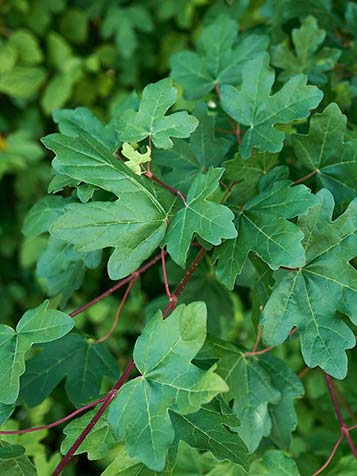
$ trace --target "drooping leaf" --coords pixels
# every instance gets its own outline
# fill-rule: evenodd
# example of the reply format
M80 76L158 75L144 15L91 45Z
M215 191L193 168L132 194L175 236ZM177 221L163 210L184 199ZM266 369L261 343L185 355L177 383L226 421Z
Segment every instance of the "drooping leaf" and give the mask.
M271 90L274 82L275 74L269 67L269 54L261 54L250 61L244 66L242 74L243 78L242 85L239 91L231 85L224 85L221 90L222 106L226 113L236 121L248 127L244 134L239 150L243 159L250 158L254 147L262 152L278 152L282 149L285 136L283 131L273 126L277 124L285 124L300 119L306 118L311 110L318 106L323 96L322 92L315 86L306 86L307 77L303 75L296 75L292 78L275 94L271 95Z
M157 208L144 192L139 190L135 193L126 193L118 200L114 202L101 202L97 201L85 204L76 204L66 207L64 214L55 221L50 230L53 236L75 246L75 250L84 253L91 252L112 246L114 250L108 262L108 272L111 279L119 279L128 275L137 269L145 259L149 257L160 244L166 232L166 215L161 207Z
M270 376L273 385L281 394L281 398L277 404L270 406L269 411L272 422L272 431L269 437L279 448L289 448L291 443L291 432L295 429L297 422L297 417L294 408L294 400L303 396L304 392L304 388L301 381L289 368L283 361L267 354L258 359L261 366Z
M149 147L147 145L145 153L141 153L136 150L128 143L124 142L122 148L122 152L123 156L129 160L125 162L125 165L129 167L135 174L140 175L144 172L139 165L147 163L151 161L151 152Z
M154 83L150 84L144 88L138 111L132 110L126 110L118 117L116 126L122 140L126 142L139 142L148 137L152 139L154 145L158 148L170 149L173 144L171 137L182 138L187 138L198 127L198 122L196 118L188 114L187 111L176 112L167 116L166 114L170 107L175 104L177 96L177 89L172 86L172 80L167 78Z
M211 24L205 27L198 42L198 52L184 51L172 55L171 60L172 75L173 79L184 86L185 96L189 99L203 97L213 90L216 85L230 84L235 85L241 81L242 69L248 61L267 48L268 39L265 35L251 34L245 36L237 42L237 23L226 15L219 15Z
M347 357L344 351L356 345L354 333L342 319L336 315L336 311L344 313L356 323L357 276L356 271L349 261L356 256L356 201L352 201L345 213L332 222L331 218L334 207L334 201L330 192L324 188L317 195L319 203L309 211L308 215L299 219L298 224L305 236L303 243L306 255L306 264L297 270L289 271L280 270L275 274L276 285L265 307L262 318L264 341L269 344L276 345L286 340L292 328L296 326L300 332L302 355L308 367L320 366L323 370L336 378L343 379L347 371Z
M199 120L199 124L196 130L192 133L188 142L181 139L173 139L174 146L170 150L155 150L153 154L153 161L170 171L163 173L165 181L172 186L178 188L182 193L187 193L191 183L198 174L206 172L209 167L220 165L229 149L230 143L226 138L215 138L215 118L209 114L207 105L203 102L199 102L194 109L192 114Z
M25 371L25 355L27 351L31 349L32 345L38 343L52 342L67 334L74 327L74 321L65 313L52 309L48 309L49 301L44 301L41 305L26 312L22 317L18 323L15 330L8 326L3 324L0 325L0 401L5 404L11 404L16 401L19 393L20 385L19 381L21 376Z
M175 429L175 438L186 442L192 447L202 450L209 450L219 461L228 460L238 465L244 469L247 470L248 453L245 445L237 433L230 430L239 426L239 422L233 414L223 414L218 401L214 401L203 407L197 413L186 415L179 415L173 412L170 415L172 421Z
M229 289L233 288L237 275L241 273L245 262L250 252L254 250L274 271L282 266L290 268L296 268L305 264L304 250L301 242L304 236L295 224L287 220L306 213L309 208L316 204L316 200L309 189L303 185L291 186L291 182L286 180L279 180L267 189L248 201L239 211L236 221L238 237L225 243L215 250L214 258L218 259L217 276Z
M223 238L227 239L236 237L237 233L232 221L234 216L230 209L222 205L209 200L210 195L219 187L219 180L223 174L224 169L220 168L210 168L206 175L200 175L195 179L190 187L183 207L174 216L170 223L165 240L169 254L174 261L182 267L184 266L187 258L187 254L192 237L196 234L213 245L217 245L221 243Z
M8 476L37 476L35 468L29 459L25 456L24 452L24 448L18 445L11 445L4 441L0 441L0 470L1 474Z
M279 74L279 80L286 81L297 74L306 74L311 82L318 85L325 84L327 80L326 72L333 70L334 66L343 51L341 49L325 47L320 49L326 36L326 31L318 28L317 21L313 16L308 16L303 20L300 29L292 29L292 41L295 48L295 52L291 52L287 40L272 48L272 64L277 67L283 69L283 72Z
M77 407L95 398L100 394L101 384L104 375L113 380L119 376L115 360L102 344L91 344L84 338L76 334L71 334L53 343L41 346L42 351L28 361L26 373L21 380L21 389L20 398L31 406L36 406L50 394L62 380L66 379L65 389L69 398Z
M105 413L98 422L78 449L75 454L87 453L89 460L95 460L104 458L118 443L115 439L109 426L107 418L107 413ZM65 455L96 413L97 409L94 409L84 415L69 423L64 429L65 438L61 444L61 453Z
M89 252L79 252L75 250L73 245L57 239L51 236L48 241L47 246L40 256L37 263L36 270L37 275L41 283L49 296L55 296L61 293L63 298L62 303L66 302L72 295L75 290L79 289L83 281L86 269L94 269L99 266L101 259L101 250L97 250Z
M196 302L187 306L181 305L164 321L160 311L151 319L136 342L134 350L134 361L141 375L125 384L110 406L108 419L116 439L124 439L128 454L137 458L151 469L162 471L165 465L167 451L174 439L174 431L168 409L182 415L196 412L204 404L209 402L216 395L227 390L226 384L214 373L215 367L211 367L208 371L204 371L190 363L202 346L206 335L206 309L204 303Z
M311 120L309 133L305 135L301 134L294 135L292 139L294 150L300 163L310 171L316 171L317 184L319 188L326 187L333 193L337 205L345 205L357 195L357 139L351 140L344 142L344 138L346 131L346 117L341 112L336 103L330 103L321 114L315 114Z
M65 198L61 196L47 196L38 201L29 211L24 222L23 228L23 232L26 237L32 238L48 231L50 226L55 220L57 218L62 215L65 205L73 202L73 200Z

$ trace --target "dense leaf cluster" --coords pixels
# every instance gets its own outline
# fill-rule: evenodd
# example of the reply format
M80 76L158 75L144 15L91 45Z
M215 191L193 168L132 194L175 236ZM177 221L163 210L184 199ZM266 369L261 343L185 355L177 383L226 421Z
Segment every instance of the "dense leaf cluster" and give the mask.
M327 458L326 476L355 474L357 453L353 440L357 395L354 383L357 312L357 118L355 114L357 91L357 8L354 2L321 0L214 1L116 2L23 0L0 5L0 97L1 101L0 172L4 177L1 235L3 314L0 326L0 474L30 476L99 474L103 476L256 475L310 476L320 474ZM69 464L73 454L87 453L89 463ZM47 153L38 144L40 134ZM67 421L62 433L56 426ZM20 245L20 264L15 260Z

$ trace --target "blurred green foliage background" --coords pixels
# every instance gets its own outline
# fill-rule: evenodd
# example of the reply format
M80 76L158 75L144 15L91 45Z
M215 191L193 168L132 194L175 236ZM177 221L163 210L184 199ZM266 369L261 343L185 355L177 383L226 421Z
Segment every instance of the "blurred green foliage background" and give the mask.
M357 81L356 74L357 42L350 39L357 34L357 10L347 0L266 0L137 0L0 0L0 292L0 322L15 323L24 311L39 304L47 290L47 283L37 277L35 270L36 263L47 242L46 236L25 239L21 232L25 216L32 205L45 195L52 175L50 164L51 158L39 142L40 137L57 130L51 113L58 108L88 107L104 122L108 121L114 108L135 89L139 92L145 85L169 75L169 57L174 52L193 47L204 24L221 12L228 11L230 16L237 19L241 31L252 27L269 32L273 40L272 57L274 62L274 48L285 43L290 49L289 36L293 28L300 27L302 15L313 14L319 27L326 30L328 47L340 49L341 53L328 84L324 85L326 103L335 101L348 116L350 135L357 136ZM320 373L311 372L306 378L307 399L298 403L299 432L294 440L293 448L307 474L324 460L336 438L336 431L329 399ZM250 311L248 287L239 295L228 291L213 279L211 263L205 261L182 300L202 299L208 301L209 312L232 316L228 327L217 330L216 334L226 337L239 334L247 346L255 339L251 320L244 322L243 315ZM145 315L165 301L158 266L151 270L134 286L117 330L109 344L125 363ZM112 296L78 317L77 325L89 335L103 336L110 327L119 299ZM81 288L71 299L71 309L86 302L110 286L103 259L103 266L88 272ZM56 406L48 400L22 418L28 418L28 426L54 420L69 411L60 389L55 391ZM275 351L296 371L303 367L296 341ZM357 393L348 382L340 385L348 389L350 407L357 411ZM169 274L172 281L178 282L182 272L169 262ZM46 440L47 447L58 446L55 441L58 434L55 429ZM322 455L309 461L303 456L308 448ZM89 474L87 466L75 473L73 468L67 470L67 474ZM178 104L190 108L190 104L180 96ZM249 276L242 276L242 285L249 281ZM321 431L316 429L322 421L325 428ZM34 454L40 454L34 442ZM43 462L43 476L48 473ZM29 448L23 438L20 443ZM353 380L353 367L349 381ZM88 465L84 457L81 464Z

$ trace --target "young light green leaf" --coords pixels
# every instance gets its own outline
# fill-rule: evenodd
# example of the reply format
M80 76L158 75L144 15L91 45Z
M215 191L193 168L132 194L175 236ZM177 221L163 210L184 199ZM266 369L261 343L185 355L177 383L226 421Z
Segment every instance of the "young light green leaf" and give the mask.
M182 267L185 265L188 251L192 237L196 234L213 245L219 245L223 239L232 239L238 235L233 223L234 216L231 210L223 205L208 200L209 196L218 188L220 179L224 172L224 168L210 168L206 175L199 175L190 186L184 206L174 216L171 221L165 240L169 254L174 261Z
M230 142L226 138L215 138L215 117L209 114L207 105L202 102L198 102L192 113L199 121L197 129L192 133L188 142L181 139L174 139L172 149L166 150L153 150L153 162L162 166L164 179L170 185L177 188L183 193L187 193L190 185L197 175L205 172L210 166L217 166L221 164L230 147ZM165 171L169 168L169 172Z
M52 309L48 309L49 301L44 301L41 305L26 312L22 317L18 323L15 330L8 326L3 324L0 325L0 402L7 404L14 403L17 399L20 387L19 383L21 375L25 372L25 353L30 350L33 344L50 342L60 338L67 334L74 327L74 321L65 313Z
M227 387L223 380L214 373L215 365L205 372L191 363L203 344L206 336L206 309L204 303L196 302L187 306L181 305L164 321L160 311L149 321L136 343L134 350L134 361L141 375L123 386L111 405L108 419L116 439L124 439L129 455L134 456L151 469L162 471L165 465L167 451L174 439L174 430L168 409L182 415L193 413L219 393L227 391Z
M170 416L175 428L175 439L184 441L192 447L202 450L209 450L219 461L228 460L238 465L245 470L247 470L248 455L247 448L237 433L230 430L239 426L239 422L233 414L223 414L221 410L219 402L216 400L203 407L197 413L186 415L181 415L171 412Z
M357 195L357 139L344 142L344 138L346 131L346 124L347 118L341 112L337 104L331 103L326 107L322 113L313 115L310 124L310 129L308 135L298 134L292 137L294 150L300 163L309 170L316 171L316 177L319 188L326 187L333 193L337 205L345 205Z
M65 388L67 395L74 405L78 407L98 397L100 393L102 380L104 376L112 380L118 377L118 371L115 359L105 347L99 344L92 344L86 339L77 334L71 334L52 343L41 346L42 351L28 361L25 375L21 378L21 389L20 398L32 407L42 402L57 386L62 380L66 379Z
M190 115L186 111L176 112L167 116L166 114L170 107L175 104L177 96L177 89L172 86L172 80L167 78L154 83L150 84L144 88L138 111L132 110L126 110L117 119L116 126L122 140L126 142L139 142L148 137L152 139L154 145L158 148L170 149L173 144L171 137L182 138L187 138L198 127L198 122L196 118Z
M158 201L151 192L148 180L135 175L128 167L116 158L113 155L107 147L97 140L84 132L80 136L72 137L59 134L51 134L42 139L42 141L46 147L55 152L56 156L52 163L53 167L58 174L62 174L70 177L78 181L96 186L113 193L119 197L123 196L127 193L142 192L147 194L148 199L152 201L157 208L162 209Z
M267 48L268 38L264 35L250 34L245 36L237 43L238 25L234 20L226 15L218 15L211 24L204 28L198 43L198 52L184 51L171 55L171 75L173 79L184 86L185 95L189 100L204 96L214 89L215 85L231 84L236 85L241 81L242 68L248 61Z
M305 254L301 242L304 236L297 226L288 220L306 213L309 208L315 205L317 201L308 188L303 185L291 186L291 182L287 180L279 180L266 190L248 201L241 209L236 220L238 235L236 239L227 241L220 247L215 250L214 259L218 259L217 276L229 289L233 288L237 275L239 275L250 252L254 250L274 271L282 266L292 268L296 268L305 264Z
M324 189L317 194L319 203L309 211L308 215L299 219L298 224L305 236L303 243L306 254L306 264L295 271L278 271L275 277L276 283L270 298L265 307L262 318L264 341L270 345L276 345L286 340L292 328L296 325L301 335L301 345L303 358L309 367L319 366L325 371L336 378L343 379L347 374L347 357L344 351L356 345L354 334L345 322L336 315L336 311L342 312L350 317L355 324L357 320L357 272L349 262L356 254L356 215L357 201L353 201L345 212L332 223L331 219L334 207L333 197L328 190Z
M151 161L151 153L150 148L146 145L146 153L141 153L136 150L128 143L124 142L122 148L122 152L123 156L129 160L125 162L125 165L129 167L136 175L140 175L144 172L139 165L147 163Z
M77 450L75 454L87 453L89 460L97 460L106 457L108 454L118 443L115 439L109 426L107 418L107 413L105 413L98 422L94 428L89 434L82 444ZM98 409L95 409L69 423L64 429L65 438L61 444L61 453L65 455L96 413Z
M163 210L155 207L153 203L144 192L137 190L136 194L126 193L118 200L114 202L93 202L85 204L74 204L66 208L64 214L55 221L50 230L51 234L57 238L74 245L76 250L80 252L89 252L113 246L114 250L108 262L108 272L111 279L119 279L128 275L139 267L145 259L149 257L160 244L166 232L166 215Z
M308 16L303 20L300 29L292 29L292 40L295 48L295 52L291 51L287 41L279 44L272 48L272 65L285 70L279 76L279 80L284 82L288 80L296 74L306 74L311 82L318 85L325 84L328 78L325 73L332 70L341 54L342 50L334 48L325 47L319 50L326 36L326 31L318 28L316 19L312 16Z
M315 108L321 101L323 94L316 86L306 86L307 77L303 75L297 75L292 78L275 94L270 95L274 80L275 74L269 67L269 54L261 54L246 64L242 71L243 79L240 91L229 85L224 85L221 90L222 106L226 113L236 121L248 127L239 148L242 158L246 159L250 157L254 148L264 152L278 152L282 149L285 136L284 132L274 127L277 124L284 124L308 117L310 110Z

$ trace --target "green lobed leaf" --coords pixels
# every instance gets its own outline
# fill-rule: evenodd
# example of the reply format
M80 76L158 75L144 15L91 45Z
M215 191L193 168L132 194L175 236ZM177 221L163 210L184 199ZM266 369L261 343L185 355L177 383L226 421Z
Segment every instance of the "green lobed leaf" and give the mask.
M55 221L50 229L50 233L56 238L74 244L76 252L87 253L109 247L115 248L108 262L108 272L111 279L119 279L128 275L139 267L145 259L149 257L160 244L164 237L167 225L166 220L166 215L163 210L156 207L146 194L138 190L135 194L131 193L126 193L118 200L114 202L93 202L85 204L74 204L65 208L64 214Z
M231 84L236 85L241 81L242 69L248 61L267 48L268 39L265 35L253 34L246 35L237 43L238 24L226 15L218 15L211 24L204 28L198 42L198 52L182 51L171 56L171 75L175 81L183 85L187 99L193 99L205 96L217 85Z
M278 152L282 149L285 136L283 131L274 127L277 124L286 124L290 122L308 117L310 110L316 108L322 99L323 94L316 86L306 86L307 77L303 75L296 75L292 78L275 94L271 95L271 90L274 82L275 74L269 67L269 54L260 54L245 65L242 72L243 80L239 91L231 85L224 85L221 90L221 103L225 112L236 121L248 127L244 134L239 150L243 159L249 158L254 148L264 152Z
M62 337L72 329L74 325L74 321L65 313L52 309L48 309L49 301L44 301L41 305L26 312L22 317L18 323L15 330L8 326L3 324L0 325L0 402L7 404L13 404L17 399L20 388L20 377L25 371L25 353L30 350L33 344L40 343L51 342Z
M203 407L197 413L186 415L179 415L173 412L170 413L170 417L174 425L175 431L175 438L186 442L192 447L202 450L208 450L220 461L228 460L246 470L247 470L248 455L247 448L238 434L231 430L240 424L234 414L223 414L218 401L214 401Z
M217 373L225 380L229 387L229 392L226 397L227 402L233 399L233 410L241 424L234 429L242 439L251 453L257 449L263 437L270 437L278 446L285 447L290 444L291 432L296 428L296 418L293 405L294 399L302 397L303 387L297 376L293 374L284 362L272 356L263 356L257 357L247 356L230 342L215 338L210 336L198 356L198 360L206 360L217 359Z
M86 453L89 460L97 460L106 457L108 454L118 443L115 439L109 426L107 418L107 412L100 419L75 453L76 455ZM61 453L66 454L98 410L94 409L71 422L64 428L65 439L61 442Z
M210 166L217 166L221 164L230 147L230 142L224 138L216 138L215 133L215 117L209 113L207 105L203 102L198 102L195 107L192 113L198 120L199 124L197 128L191 135L188 142L181 139L173 139L173 147L168 150L153 150L153 163L158 164L164 168L163 177L168 184L179 189L183 193L187 193L191 183L200 173L205 173Z
M237 238L227 241L214 251L214 259L218 259L217 276L229 289L233 289L236 278L242 271L243 267L250 252L253 251L267 263L271 269L275 270L282 266L292 268L303 266L305 262L305 256L303 247L301 243L304 235L295 224L288 220L306 213L308 209L315 205L317 201L308 188L303 185L292 186L289 180L278 180L273 185L250 200L242 206L235 221L238 234Z
M340 49L325 47L320 49L326 37L326 31L318 28L316 19L312 16L308 16L303 20L300 29L293 29L291 34L293 43L295 48L295 52L291 51L286 41L273 47L272 52L272 64L277 67L283 69L283 72L279 74L279 80L286 81L297 74L306 74L311 82L318 85L325 84L328 80L326 72L333 70L334 67L342 52Z
M204 371L190 363L202 346L206 335L206 309L204 303L196 302L187 306L181 305L164 321L160 311L149 321L136 343L134 350L134 361L141 375L125 384L110 406L108 419L116 439L124 439L128 454L137 458L152 470L160 471L164 469L167 451L174 439L174 430L168 409L182 415L196 412L204 404L209 402L216 395L227 390L226 384L214 373L215 367L211 367L208 371Z
M345 205L357 195L357 139L351 140L344 142L344 137L346 133L346 116L342 114L337 104L331 103L326 107L322 113L313 115L310 124L310 129L308 134L299 134L293 135L292 140L294 150L300 164L312 171L316 171L317 184L319 188L326 187L333 193L337 205Z
M265 452L263 458L262 462L253 463L250 469L249 476L277 476L275 475L284 476L301 476L296 465L295 461L283 452L278 450L273 450L269 450Z
M236 230L232 222L234 218L232 211L227 207L209 200L210 195L218 188L220 179L224 173L224 168L210 168L207 174L197 176L190 187L183 207L174 216L171 220L165 240L169 254L174 261L182 267L185 265L190 244L193 237L196 234L213 245L219 245L223 239L235 238L237 234Z
M347 372L347 357L344 351L356 345L354 333L344 321L336 315L336 311L346 314L356 323L357 276L356 271L349 261L356 256L356 199L351 203L346 211L334 221L331 220L335 202L330 192L324 188L317 195L319 203L309 211L308 215L299 219L298 224L305 236L303 243L306 254L306 264L297 270L289 271L279 270L275 276L276 284L264 310L262 318L264 341L271 345L276 345L287 339L290 331L296 325L301 336L301 346L303 358L309 367L319 366L325 371L336 378L343 379Z
M37 474L35 468L31 462L24 454L24 448L18 445L10 445L4 441L0 441L0 470L1 474L8 476L36 476Z
M170 107L175 104L177 96L177 89L172 86L172 80L167 78L154 83L150 84L145 87L143 91L138 110L126 110L117 118L116 127L123 142L139 142L149 137L157 148L169 149L174 145L170 137L183 138L187 138L198 127L198 122L196 118L188 114L187 111L176 112L166 116L166 114Z
M99 396L103 377L105 376L113 380L118 377L116 361L107 349L102 344L92 344L86 339L77 334L71 334L55 342L41 346L41 352L28 360L26 373L21 380L21 389L20 398L32 407L40 403L65 379L65 389L68 396L75 406L78 407Z

